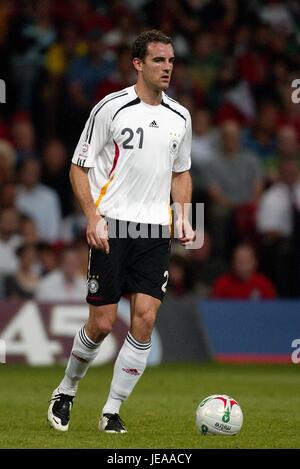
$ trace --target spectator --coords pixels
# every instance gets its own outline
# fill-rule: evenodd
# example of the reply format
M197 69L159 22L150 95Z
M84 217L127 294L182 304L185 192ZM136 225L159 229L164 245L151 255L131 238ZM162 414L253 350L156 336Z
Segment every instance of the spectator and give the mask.
M195 36L192 46L193 46L193 50L189 60L190 62L190 72L195 83L199 87L204 90L208 89L216 78L217 71L221 57L215 47L215 42L214 35L210 30L205 32L201 32Z
M35 131L31 122L26 116L20 115L21 116L16 115L14 119L11 131L12 135L13 143L16 149L16 163L19 165L23 163L26 159L35 158L37 157L36 141L35 135Z
M51 77L58 79L63 76L71 62L75 58L83 56L86 52L86 46L83 40L79 38L78 32L73 24L70 23L63 25L60 39L51 46L48 51L45 58L45 66Z
M21 238L18 233L19 227L19 216L17 212L14 208L6 208L0 212L0 275L5 275L12 274L17 271L18 264L18 260L16 254L16 250L21 242Z
M242 237L246 234L250 234L254 229L255 225L253 214L255 210L255 205L262 191L262 171L260 163L256 156L246 151L241 148L240 129L239 124L233 121L226 121L221 128L221 144L217 156L207 166L204 176L212 205L211 214L211 219L213 235L213 239L218 253L225 257L230 251L232 242L234 237ZM246 220L240 228L241 211Z
M261 235L262 263L263 270L272 278L276 285L280 296L289 297L300 296L300 275L299 240L300 233L299 229L300 195L299 164L297 160L293 158L287 158L281 160L279 171L280 178L278 182L273 185L264 193L258 206L257 217L257 227L258 231Z
M199 107L204 105L204 93L200 85L196 83L193 79L191 72L188 66L188 61L182 58L176 59L176 66L172 74L172 80L171 85L168 91L168 95L181 102L182 100L179 96L185 95L192 99L193 103L195 107Z
M203 246L198 249L188 250L187 255L188 267L192 274L195 292L202 298L209 297L211 294L212 285L216 277L217 277L227 270L227 265L223 258L216 255L211 237L208 231L204 231L204 239Z
M54 248L51 245L44 242L39 242L37 246L38 253L39 259L41 276L43 277L50 273L54 271L58 268L58 254Z
M17 186L15 182L13 181L8 181L3 185L1 186L0 195L0 205L1 209L8 208L15 208L16 202Z
M269 160L266 175L268 182L277 182L279 178L279 167L283 159L296 159L298 162L298 167L300 164L300 150L297 137L297 133L294 127L290 125L284 125L279 129L277 139L277 153L275 158Z
M39 281L37 252L34 245L26 244L21 246L17 249L16 253L19 259L19 267L14 276L6 277L5 282L6 296L10 299L16 299L20 300L33 298Z
M20 168L20 183L18 186L16 204L19 211L33 218L36 223L39 236L41 240L52 242L59 240L59 232L61 220L61 211L59 199L56 192L40 183L40 166L37 160L31 159L27 159Z
M60 268L46 275L40 282L37 290L36 299L41 302L81 302L85 301L86 291L86 279L78 273L79 269L79 263L76 251L72 248L67 248L62 252L61 264Z
M99 101L109 94L117 91L133 84L135 79L135 73L132 67L131 62L131 51L129 47L125 46L120 46L117 51L117 56L116 70L111 73L106 79L102 80L96 90L96 101Z
M279 32L284 32L285 34L289 34L293 32L295 26L290 12L283 2L279 0L267 0L265 5L259 10L259 15L261 19L264 23L268 24Z
M237 70L235 61L231 58L227 57L223 59L217 72L216 78L208 91L208 98L210 106L216 113L216 121L220 124L227 120L236 120L242 124L251 121L254 116L254 103L252 94L248 82L240 80Z
M95 94L98 83L108 77L109 75L114 69L112 61L105 53L105 47L103 43L101 31L94 29L87 34L87 54L82 57L76 58L72 61L68 70L68 77L70 97L75 106L82 110L89 112L91 108L95 103L96 96Z
M11 60L14 74L14 78L16 85L22 76L22 86L17 87L19 92L17 103L19 108L23 110L29 111L32 105L32 97L35 80L44 60L45 53L54 41L56 36L56 31L52 22L51 11L51 2L48 0L34 0L29 2L25 2L21 7L24 11L11 26L11 31L9 39L12 43L14 48L14 53Z
M14 174L16 159L15 151L12 145L8 142L0 139L0 186L12 180Z
M207 109L201 108L196 110L193 116L193 121L192 152L192 169L199 174L207 162L208 162L216 156L216 148L218 139L216 129L212 127L212 121L210 113Z
M232 261L232 268L231 272L224 274L215 280L213 287L212 297L218 299L273 299L276 295L276 291L274 286L270 280L264 275L257 272L257 258L254 250L250 245L240 244L234 251Z
M271 238L291 237L293 233L293 203L300 211L300 186L298 161L292 157L286 159L282 159L279 168L280 180L264 192L258 205L257 218L257 227L259 232L264 235Z
M67 23L63 24L60 33L60 39L50 47L45 58L44 66L39 75L36 85L34 95L33 119L39 140L40 146L43 146L45 141L62 136L65 144L66 142L66 114L68 110L69 103L67 97L68 93L67 90L66 77L67 71L72 61L85 55L87 47L84 39L80 37L76 28L69 20ZM47 109L47 113L44 113L44 109Z
M113 13L118 15L118 20L116 23L116 27L107 32L103 37L103 41L106 47L113 49L117 49L122 46L130 47L135 38L133 26L134 20L134 12L125 7L121 8ZM118 2L115 2L116 7Z
M231 207L242 204L257 201L261 193L262 187L262 175L261 166L255 155L244 151L241 146L241 136L239 123L232 121L226 121L221 127L221 145L216 158L211 161L206 173L208 190L214 202L218 203L222 207Z
M63 216L67 216L71 211L72 198L71 195L71 187L69 177L69 166L66 149L64 145L60 140L52 139L46 145L43 152L42 161L42 177L41 182L50 188L54 190L59 197Z
M98 29L101 31L105 31L111 28L112 20L107 15L107 7L106 2L102 5L96 2L89 0L69 0L65 1L59 1L55 2L56 14L62 24L70 23L76 27L80 35L84 35L89 31L93 29ZM105 14L101 14L102 8L103 6L105 9ZM97 6L96 10L95 4ZM113 20L114 16L112 16Z
M19 232L22 239L23 244L29 245L33 245L37 244L39 240L38 236L37 227L33 219L27 215L21 214L20 217L20 223Z
M245 132L243 138L243 143L248 150L257 154L265 166L268 164L268 160L273 158L276 151L276 135L279 113L278 107L271 103L265 103L260 106L257 117L252 127Z
M70 145L77 139L77 135L81 133L84 124L92 108L96 103L96 92L97 88L102 81L108 78L115 68L112 57L107 55L105 49L102 39L102 32L98 29L93 29L87 33L87 52L84 56L76 58L71 62L66 75L66 82L68 101L65 103L66 109L64 109L65 119L65 137Z
M72 202L73 209L71 213L66 217L62 220L61 226L60 237L62 241L66 243L70 243L80 238L85 235L86 229L87 224L86 219L78 202L75 198Z

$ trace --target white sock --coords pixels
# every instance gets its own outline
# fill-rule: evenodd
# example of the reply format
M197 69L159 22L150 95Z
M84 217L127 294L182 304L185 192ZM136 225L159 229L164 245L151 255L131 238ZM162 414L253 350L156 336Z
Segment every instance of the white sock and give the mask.
M134 339L132 335L128 332L122 347L115 363L113 377L109 394L107 401L103 409L103 413L118 413L121 405L129 396L146 368L147 359L151 349L151 340L146 343L141 343Z
M75 396L80 379L84 377L88 368L99 352L99 348L102 342L96 343L91 340L87 335L83 326L77 333L74 339L73 346L63 380L61 382L59 386L59 392L70 395Z

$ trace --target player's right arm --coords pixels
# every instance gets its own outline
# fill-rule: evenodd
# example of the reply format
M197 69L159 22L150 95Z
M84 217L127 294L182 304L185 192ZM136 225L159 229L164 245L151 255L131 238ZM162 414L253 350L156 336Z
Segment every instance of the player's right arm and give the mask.
M106 104L114 101L107 99L98 103L92 110L83 130L73 156L70 172L70 178L73 190L87 219L87 229L86 234L88 243L91 247L102 250L108 253L109 249L107 226L106 222L97 209L92 194L88 175L88 171L95 167L97 158L98 158L108 138L110 132L111 116L111 109L109 104Z
M100 214L96 207L90 191L90 186L88 178L88 168L84 168L72 163L70 171L70 179L73 191L80 204L81 207L87 219L87 227L86 231L87 241L90 247L103 250L108 254L109 252L109 245L108 240L107 225L104 219Z

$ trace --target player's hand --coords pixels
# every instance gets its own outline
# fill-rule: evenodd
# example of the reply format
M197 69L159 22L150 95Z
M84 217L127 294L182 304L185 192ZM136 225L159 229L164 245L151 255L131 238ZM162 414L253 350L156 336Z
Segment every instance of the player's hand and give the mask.
M176 222L176 227L178 235L178 239L181 245L186 246L191 246L196 237L196 234L188 220L179 218Z
M86 234L88 243L90 247L104 251L107 255L109 252L108 231L107 222L100 214L96 214L96 215L88 219Z

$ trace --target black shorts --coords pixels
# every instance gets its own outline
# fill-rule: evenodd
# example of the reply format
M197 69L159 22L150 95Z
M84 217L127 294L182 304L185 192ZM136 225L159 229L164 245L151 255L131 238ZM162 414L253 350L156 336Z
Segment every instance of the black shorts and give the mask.
M170 241L170 231L168 226L142 224L108 219L110 253L106 254L100 250L91 248L89 254L88 279L87 278L88 291L86 299L89 304L96 305L101 305L118 303L122 294L131 293L145 293L162 301L165 295L168 276Z

